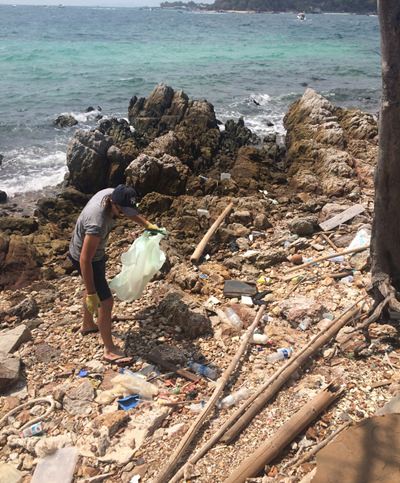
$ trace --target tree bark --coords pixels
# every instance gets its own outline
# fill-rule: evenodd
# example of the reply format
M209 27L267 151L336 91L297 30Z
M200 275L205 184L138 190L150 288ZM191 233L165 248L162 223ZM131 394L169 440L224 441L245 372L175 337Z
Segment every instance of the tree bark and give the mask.
M389 305L396 310L400 307L395 298L395 291L400 289L400 251L399 247L400 235L400 97L400 2L396 0L378 0L378 9L380 22L382 63L382 98L380 115L379 138L379 151L378 162L375 174L375 203L371 245L372 275L373 290L372 295L377 303L385 299Z

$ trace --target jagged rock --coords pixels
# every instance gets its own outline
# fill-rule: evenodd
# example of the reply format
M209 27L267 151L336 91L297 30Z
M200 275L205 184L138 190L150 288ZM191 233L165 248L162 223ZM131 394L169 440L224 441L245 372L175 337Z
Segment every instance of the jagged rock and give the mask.
M78 130L68 145L67 152L67 165L69 170L68 183L84 193L94 193L106 187L108 182L108 175L110 164L106 154L113 142L112 138L105 135L99 130L87 131Z
M38 361L40 362L47 363L58 358L60 354L60 349L57 349L53 347L46 343L42 343L35 346L35 355Z
M208 317L199 312L192 311L183 300L182 295L176 292L174 292L167 295L161 302L159 306L159 311L163 314L168 324L178 325L182 330L185 336L192 339L212 332L211 322Z
M306 218L294 218L289 224L290 231L300 236L309 236L313 234L317 227L316 219L312 217Z
M179 157L183 163L196 170L211 161L219 145L220 135L213 106L206 101L190 100L183 91L175 91L170 87L160 83L148 97L139 99L135 96L131 99L128 112L129 121L135 128L137 134L149 140L163 135L172 130L175 134L168 139L161 142L173 150L171 154ZM160 149L154 146L149 146L149 151L153 154ZM178 152L174 152L175 146L179 147ZM175 145L174 135L177 141Z
M262 270L274 266L288 260L287 259L287 252L281 248L280 250L268 251L263 252L257 255L255 262L256 267Z
M189 172L188 167L182 164L178 158L165 154L160 159L142 154L132 161L125 171L128 184L132 185L141 195L154 191L168 195L176 195L183 194L185 190Z
M7 193L4 191L0 190L0 203L6 203L8 198ZM1 159L0 161L0 166L1 164Z
M250 229L243 225L239 223L230 223L226 228L227 231L234 237L244 237L250 234Z
M14 307L7 311L8 316L9 315L18 317L20 320L24 320L33 318L37 316L39 312L39 307L34 297L28 297Z
M38 224L35 219L26 217L21 217L8 216L4 217L0 217L0 230L4 232L4 231L8 231L12 233L15 233L23 235L28 235L34 232L38 229Z
M280 307L282 313L290 323L296 326L306 317L308 317L313 321L320 320L322 313L326 310L324 306L313 298L301 296L290 297L290 298L283 301Z
M170 345L162 344L151 350L150 353L154 353L155 357L159 358L160 356L164 360L173 364L180 366L186 364L187 360L186 356L182 350ZM149 360L152 360L151 356Z
M171 156L179 156L179 141L176 135L173 131L170 131L165 134L154 139L143 151L143 153L157 158L161 158L164 154L168 154Z
M59 116L55 119L54 124L58 127L62 128L67 127L71 127L77 124L78 124L78 120L73 116L64 114Z
M139 134L152 138L159 136L170 130L173 130L178 123L182 121L189 104L189 100L186 94L182 91L175 91L170 87L160 83L152 92L147 99L143 98L132 97L129 104L128 113L129 122L133 125Z
M255 216L254 221L254 227L259 230L264 230L272 227L271 223L270 223L266 214L262 213L259 213Z
M337 108L326 99L311 89L307 89L302 97L291 106L284 119L284 124L287 130L286 140L287 154L287 160L290 165L289 174L290 185L301 191L321 193L331 196L340 196L348 194L360 185L372 186L372 173L376 158L377 150L376 123L372 116L365 116L358 111Z
M249 129L245 126L244 121L241 117L236 123L234 120L228 120L225 124L225 129L221 135L221 149L226 150L234 155L240 147L251 144L257 144L259 141L258 137Z
M75 221L76 215L89 200L91 195L82 192L70 186L69 186L55 197L45 197L38 200L37 205L36 215L50 221L61 224L71 218L71 221Z
M0 392L18 380L19 376L20 366L20 359L3 352L0 352Z
M18 349L19 346L25 342L31 339L31 333L29 329L23 324L22 324L10 330L0 332L0 352L3 352L7 354L11 353Z
M0 289L5 287L14 288L22 287L31 281L37 279L40 275L40 268L42 260L34 246L27 240L23 237L18 235L12 235L8 238L0 234Z

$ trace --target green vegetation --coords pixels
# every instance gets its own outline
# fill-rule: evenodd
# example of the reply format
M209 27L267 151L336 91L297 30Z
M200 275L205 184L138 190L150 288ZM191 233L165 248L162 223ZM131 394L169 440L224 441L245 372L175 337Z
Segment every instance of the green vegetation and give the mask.
M169 2L168 1L161 3L161 8L176 8L197 9L220 10L236 10L241 11L248 10L260 12L271 11L275 12L296 11L300 11L308 13L317 12L337 12L360 13L364 14L369 13L376 13L377 9L377 4L376 0L285 0L215 0L212 5L198 4L192 1L186 2L181 1Z

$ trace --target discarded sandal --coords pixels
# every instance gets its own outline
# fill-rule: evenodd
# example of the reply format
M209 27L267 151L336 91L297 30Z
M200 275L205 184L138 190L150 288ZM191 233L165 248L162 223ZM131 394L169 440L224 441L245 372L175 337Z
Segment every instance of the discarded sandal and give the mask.
M133 362L133 358L128 356L123 356L113 359L108 358L103 356L103 361L108 363L111 364L115 364L121 366L127 365L132 363Z

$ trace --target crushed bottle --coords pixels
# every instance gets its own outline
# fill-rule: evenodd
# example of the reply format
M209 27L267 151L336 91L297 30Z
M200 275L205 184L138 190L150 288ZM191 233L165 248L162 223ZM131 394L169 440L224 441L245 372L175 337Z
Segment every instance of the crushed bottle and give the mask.
M219 408L224 409L233 406L238 403L242 401L247 399L251 396L251 391L247 388L244 387L232 393L221 400L218 405Z
M214 381L217 377L217 371L205 365L194 362L190 362L188 365L190 369L194 372L198 374L206 377Z

